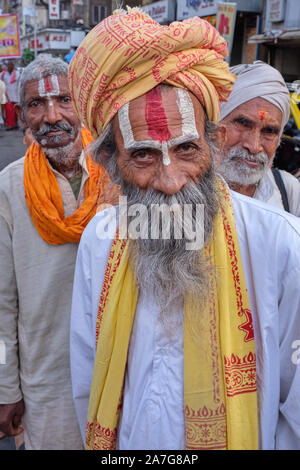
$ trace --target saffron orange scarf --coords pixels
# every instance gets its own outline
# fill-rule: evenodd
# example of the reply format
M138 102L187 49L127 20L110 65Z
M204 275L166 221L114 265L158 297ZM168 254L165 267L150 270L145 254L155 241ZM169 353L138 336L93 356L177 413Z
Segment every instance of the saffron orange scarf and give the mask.
M40 145L33 143L26 152L24 167L24 176L25 198L29 212L36 229L41 237L49 244L57 245L72 242L79 242L84 229L96 212L97 207L100 202L104 187L108 179L104 169L93 161L88 155L87 160L87 165L89 174L89 178L85 185L85 200L75 213L64 219L64 213L63 202L59 185L44 153ZM93 141L92 136L86 128L82 128L81 134L83 148Z
M258 449L258 429L255 350L253 327L230 196L223 182L219 182L219 189L222 193L222 202L220 210L215 220L212 237L205 249L214 268L210 270L208 302L203 308L189 299L185 299L184 324L184 404L186 439L186 449ZM134 277L128 262L128 241L115 239L109 256L100 299L96 328L96 341L97 347L87 420L86 449L115 449L128 350L138 295Z

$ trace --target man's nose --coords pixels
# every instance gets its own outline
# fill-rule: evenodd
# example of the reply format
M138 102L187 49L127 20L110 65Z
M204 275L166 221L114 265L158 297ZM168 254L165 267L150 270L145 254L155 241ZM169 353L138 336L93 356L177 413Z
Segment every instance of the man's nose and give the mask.
M187 177L182 172L178 167L175 162L172 162L172 158L169 165L162 164L159 169L159 173L154 182L152 187L156 190L168 195L173 195L179 192L188 181Z
M59 105L55 100L49 99L46 104L46 110L45 112L44 121L50 124L54 124L60 120L61 120L61 116L60 109Z
M255 129L250 132L245 132L243 138L243 147L248 150L251 154L256 154L263 151L262 138L261 134L259 129Z

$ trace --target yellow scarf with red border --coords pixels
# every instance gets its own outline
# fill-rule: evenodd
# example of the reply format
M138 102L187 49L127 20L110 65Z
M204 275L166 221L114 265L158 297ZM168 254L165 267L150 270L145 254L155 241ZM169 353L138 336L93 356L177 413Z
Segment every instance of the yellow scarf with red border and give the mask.
M49 244L57 245L72 242L79 242L83 231L90 220L94 216L104 190L104 186L108 178L103 168L92 160L88 155L87 160L87 165L89 174L89 178L85 185L85 200L75 213L65 218L64 213L63 202L59 186L54 174L40 145L33 143L26 152L24 167L24 176L25 198L29 212L36 229L41 237ZM83 127L81 131L82 143L83 149L94 140L87 129Z
M198 330L199 335L192 337L193 326L190 322L195 316L191 310L197 307L189 299L185 299L184 332L184 406L187 449L258 449L258 423L255 350L253 327L230 196L225 184L220 181L218 187L222 194L221 208L215 219L212 237L205 249L214 267L210 276L209 298L205 307L197 313L201 326ZM122 404L122 395L129 343L138 295L133 274L128 263L128 241L115 239L109 256L100 299L96 329L96 339L97 347L88 413L86 436L86 449L114 449L116 445L119 415Z

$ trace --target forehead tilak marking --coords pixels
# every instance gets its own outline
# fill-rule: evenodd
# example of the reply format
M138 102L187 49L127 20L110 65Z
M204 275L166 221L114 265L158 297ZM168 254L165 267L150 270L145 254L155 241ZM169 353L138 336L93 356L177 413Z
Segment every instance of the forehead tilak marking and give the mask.
M259 117L261 121L267 118L268 114L268 112L267 111L263 109L259 109L258 114Z
M159 141L155 140L136 141L134 138L130 120L129 113L129 103L126 103L118 112L119 124L120 130L124 141L124 145L125 149L136 148L143 148L147 146L154 148L161 151L163 155L163 162L165 165L169 165L170 161L168 153L168 146L167 142L160 143Z
M50 98L52 96L58 96L60 92L59 88L59 84L58 80L57 75L50 75L48 76L40 79L39 82L38 86L39 94L40 97L47 97L50 102L49 105L53 107L53 103ZM51 80L51 85L50 83Z
M199 135L197 130L193 103L189 94L186 90L180 88L176 88L178 110L181 116L182 124L182 135L176 138L170 139L170 133L165 119L165 128L161 132L157 126L152 126L152 119L148 119L147 125L151 121L150 131L149 135L156 140L135 141L131 125L129 114L129 103L127 103L118 111L119 125L124 142L125 149L136 148L142 148L148 145L161 151L163 156L163 164L167 166L171 163L168 152L168 148L183 142L182 136L185 141L198 139ZM158 108L162 105L158 100L155 104ZM168 140L162 140L163 136L168 137ZM151 109L151 105L147 111L149 113Z
M145 118L147 123L149 136L154 140L160 142L163 159L163 163L166 167L171 163L169 158L167 142L169 141L171 136L165 111L162 100L162 95L160 87L156 87L148 92L146 95Z

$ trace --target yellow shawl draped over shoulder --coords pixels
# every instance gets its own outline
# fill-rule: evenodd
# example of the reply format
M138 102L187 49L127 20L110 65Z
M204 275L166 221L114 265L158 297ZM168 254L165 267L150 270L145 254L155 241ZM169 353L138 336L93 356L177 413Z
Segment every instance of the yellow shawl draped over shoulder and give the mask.
M224 183L219 181L219 189L222 193L220 209L215 219L213 233L208 245L204 248L209 256L214 269L210 275L208 302L197 314L205 328L199 328L199 336L191 337L192 329L188 319L195 318L190 309L196 308L192 302L185 300L184 328L184 406L187 449L258 449L258 429L255 348L253 327L230 196ZM88 413L86 437L86 449L114 449L116 445L119 415L122 404L122 395L129 343L138 295L134 277L128 262L128 241L115 238L108 261L99 304L96 332L97 348Z

